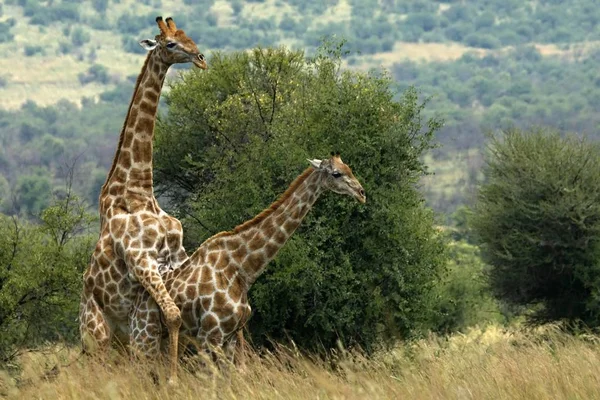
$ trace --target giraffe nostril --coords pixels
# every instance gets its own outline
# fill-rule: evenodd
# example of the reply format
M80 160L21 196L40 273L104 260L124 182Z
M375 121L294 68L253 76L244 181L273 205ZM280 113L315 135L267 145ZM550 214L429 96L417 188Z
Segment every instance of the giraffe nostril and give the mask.
M365 196L365 192L364 189L361 188L359 192L362 196Z
M205 58L203 54L198 54L198 58L200 61L204 61Z

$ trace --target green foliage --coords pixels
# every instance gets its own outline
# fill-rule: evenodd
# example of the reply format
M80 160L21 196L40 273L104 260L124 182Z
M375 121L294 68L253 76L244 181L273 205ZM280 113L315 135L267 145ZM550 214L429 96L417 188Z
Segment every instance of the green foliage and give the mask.
M14 35L10 32L11 27L14 25L14 20L9 20L2 22L0 22L0 43L9 42L13 40L14 39Z
M109 0L92 0L92 4L95 10L100 13L105 13L107 9L109 2Z
M51 179L43 170L39 169L33 175L21 175L16 183L15 191L18 200L14 206L17 211L28 213L31 215L37 215L41 210L47 206L51 193Z
M461 240L450 242L448 248L448 265L444 277L435 289L436 296L432 308L438 312L433 321L433 331L446 334L459 330L463 330L474 325L483 325L489 323L507 323L506 317L502 313L499 305L492 295L488 279L489 267L481 261L479 247Z
M228 1L235 11L231 21L222 18L216 23L212 0L181 3L175 11L177 24L196 40L205 53L218 49L248 49L260 44L292 43L312 54L324 35L336 35L347 38L351 56L347 62L360 68L376 64L368 55L391 50L402 51L402 45L396 41L437 42L454 41L486 48L499 48L484 57L468 54L455 61L427 63L400 62L393 67L393 74L402 89L412 86L418 87L424 98L432 98L424 113L425 118L440 115L446 120L438 138L444 143L448 158L454 158L453 149L482 147L485 142L483 132L512 125L522 128L534 125L548 125L571 131L587 132L595 138L600 119L596 106L600 103L600 88L596 71L600 53L593 49L598 38L600 11L591 0L571 0L568 7L554 2L543 2L491 0L483 3L471 0L442 2L435 0L401 1L351 0L350 22L330 14L330 7L339 3L335 0L321 1L280 0L266 4L281 13L274 18L248 11L253 6L236 0ZM72 43L71 32L78 26L93 34L92 29L121 29L122 50L143 55L137 40L155 35L155 10L135 14L129 6L131 0L122 1L110 18L94 12L94 1L85 6L85 19L76 23L73 18L54 18L55 7L78 7L78 1L14 0L25 12L25 20L38 17L65 33L67 38L57 38L58 54L72 54L87 64L82 70L97 62L89 47L83 51ZM108 88L111 92L101 96L102 104L98 106L89 103L101 124L115 126L110 132L118 132L120 122L111 113L124 114L131 94L118 93L120 88ZM19 166L32 164L32 159L17 154L37 153L37 149L23 149L14 144L12 171L6 175L14 188L16 173L30 174L28 170ZM457 191L443 199L433 198L437 211L452 212L455 206L468 200L467 194ZM11 112L15 120L23 122L23 131L38 137L46 133L43 122L29 123L28 112ZM532 44L557 42L567 54L556 56L542 55ZM114 150L110 141L99 145L104 158L95 161L107 169ZM0 23L0 40L12 40L14 19L9 18ZM85 72L81 74L82 82L113 83L109 76L101 72L97 75ZM88 123L79 135L87 137L87 130L96 132L94 122L82 116ZM17 85L7 85L7 74L0 81L12 94ZM23 49L31 55L37 42L30 41ZM65 125L71 125L72 114L61 114ZM568 46L577 43L588 43L581 51ZM114 104L105 108L107 115L98 115L107 100ZM54 51L45 46L46 56L52 56ZM104 57L106 49L98 52L98 60ZM503 49L504 46L515 46L515 50ZM83 140L76 140L73 147L79 146ZM120 51L117 41L112 51ZM11 52L11 46L6 44L6 51Z
M413 25L418 27L423 32L428 32L433 30L437 25L437 20L436 16L428 13L415 13L409 15L405 22L408 25Z
M52 106L41 107L32 102L27 102L17 111L0 111L0 173L9 182L10 192L4 202L0 202L0 211L16 213L34 209L38 211L50 202L52 191L62 185L65 165L76 159L81 167L73 182L73 189L85 198L88 203L96 204L98 193L92 189L98 187L94 177L97 169L104 171L104 177L114 154L118 137L133 89L132 82L123 82L114 91L103 94L100 102L83 100L81 109L69 102L62 101ZM29 204L21 204L17 195L21 188L39 188L30 196L25 196ZM43 179L39 178L39 165L44 165ZM12 204L12 200L17 200L16 204Z
M141 45L140 47L139 41L134 38L129 36L125 36L122 40L124 50L129 53L140 54L146 54L147 52Z
M492 49L500 47L501 43L499 39L494 36L485 34L477 33L470 33L464 37L464 41L468 46L487 49Z
M26 45L24 49L24 54L29 57L29 56L33 56L37 54L43 55L45 54L44 49L42 46L36 45Z
M4 364L10 361L22 348L35 346L47 341L60 339L73 341L77 340L77 306L81 288L81 275L88 262L93 242L89 235L84 235L92 221L81 202L68 191L68 195L61 200L57 200L41 214L41 225L36 225L0 214L0 363Z
M233 13L235 16L239 15L243 7L243 1L241 0L230 0L231 8L232 6Z
M598 266L600 251L600 146L571 135L563 138L556 132L549 130L522 131L514 129L506 131L502 136L492 136L485 170L486 181L481 187L474 213L473 226L481 241L484 257L492 267L491 274L492 287L497 295L511 304L544 306L533 316L539 320L581 320L589 326L598 326L600 322L600 309L598 300L600 292L600 270Z
M140 31L144 30L151 26L155 21L156 15L152 14L144 15L140 15L125 13L118 18L116 26L120 31L128 36L135 35L140 33Z
M596 72L600 51L596 50L576 60L569 60L561 57L543 56L532 46L522 46L504 54L481 57L468 54L453 62L414 63L409 61L396 64L392 70L401 88L417 85L426 97L432 96L431 104L425 115L443 114L445 119L445 125L440 135L440 141L452 148L462 149L483 146L485 139L484 131L513 125L520 128L535 125L557 126L561 129L580 132L589 132L594 136L600 120L596 107L600 94L600 87Z
M80 73L78 76L79 81L84 85L91 82L99 82L105 84L109 82L110 78L108 70L105 66L98 64L94 64L89 67L86 73Z
M71 32L71 41L74 46L79 47L89 42L91 38L91 36L89 32L80 27L75 27Z
M64 21L75 22L80 21L79 2L61 1L52 1L43 3L37 0L25 0L19 2L24 9L24 15L30 17L30 23L36 25L48 25L53 23L56 21Z
M68 42L59 42L59 52L62 54L69 54L73 50L73 46L72 43Z
M387 75L340 72L341 47L324 46L314 59L306 59L302 53L279 49L259 49L227 55L217 54L209 61L210 70L185 74L167 95L169 112L158 124L155 159L156 180L163 198L170 199L176 213L182 217L186 233L186 247L189 251L212 234L229 229L257 214L275 200L307 166L306 158L326 157L332 149L340 151L366 189L368 202L364 207L353 200L329 193L320 199L298 230L250 291L251 301L255 313L249 324L255 343L264 343L267 337L281 340L289 337L303 348L332 348L339 337L345 345L358 344L369 350L381 339L411 336L429 327L433 311L426 306L438 273L445 263L442 240L432 227L433 217L415 186L425 169L420 157L431 145L432 136L441 124L437 120L423 121L416 91L408 90L395 102L392 82Z

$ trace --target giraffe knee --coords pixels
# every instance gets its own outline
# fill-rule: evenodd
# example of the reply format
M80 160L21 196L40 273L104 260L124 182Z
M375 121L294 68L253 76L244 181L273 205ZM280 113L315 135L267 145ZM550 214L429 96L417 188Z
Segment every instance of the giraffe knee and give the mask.
M165 318L165 322L168 328L171 329L179 329L182 323L182 319L180 310L175 306L171 307L164 311Z

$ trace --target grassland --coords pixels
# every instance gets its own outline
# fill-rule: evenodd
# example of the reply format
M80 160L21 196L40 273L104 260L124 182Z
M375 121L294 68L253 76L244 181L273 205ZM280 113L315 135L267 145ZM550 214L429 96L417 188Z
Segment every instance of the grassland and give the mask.
M106 367L87 361L76 362L65 368L52 380L38 378L58 360L62 362L75 354L75 350L62 350L44 354L39 352L27 353L21 358L24 368L20 386L6 373L0 376L0 394L12 399L22 398L85 399L123 399L128 398L151 399L194 399L198 398L225 399L466 399L594 399L600 397L600 337L590 335L577 338L561 333L556 327L551 326L529 331L489 327L447 337L432 337L410 344L404 344L369 359L355 353L342 353L331 363L300 356L286 347L261 357L250 353L244 371L234 371L227 377L214 373L182 371L177 387L153 383L144 367L126 362Z

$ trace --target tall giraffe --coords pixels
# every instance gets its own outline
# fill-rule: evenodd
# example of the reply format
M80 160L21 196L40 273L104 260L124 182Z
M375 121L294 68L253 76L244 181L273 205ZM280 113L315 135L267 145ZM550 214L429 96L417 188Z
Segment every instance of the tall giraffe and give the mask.
M182 311L183 324L181 330L182 337L192 340L203 349L210 350L224 346L227 356L233 361L235 345L250 314L247 294L252 285L294 232L322 192L327 190L352 196L362 203L366 202L365 192L351 170L336 153L332 158L324 160L309 160L310 165L272 205L250 220L238 226L232 231L218 233L205 241L193 254L188 262L179 269L168 271L164 277L169 293ZM147 293L141 291L131 317L131 345L137 352L154 357L161 349L162 329L160 310L156 303Z
M182 30L178 30L172 18L155 18L161 33L153 39L142 40L140 44L149 52L137 81L127 115L120 136L115 158L99 197L99 207L101 218L100 235L88 269L83 276L84 284L80 307L80 330L83 348L88 353L99 347L103 355L107 352L112 338L128 344L128 316L139 290L146 290L157 303L164 314L170 338L170 349L174 377L177 360L178 333L181 322L180 312L165 287L160 274L169 268L177 268L188 259L182 244L182 226L178 220L170 216L160 208L154 196L152 176L152 143L156 114L162 86L168 69L173 64L191 62L200 69L207 69L204 55L200 53L196 45Z

